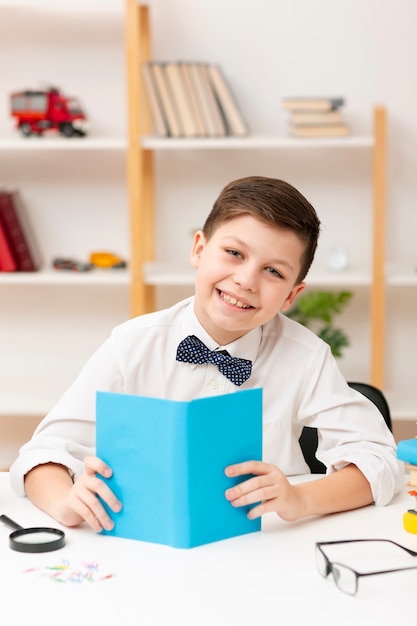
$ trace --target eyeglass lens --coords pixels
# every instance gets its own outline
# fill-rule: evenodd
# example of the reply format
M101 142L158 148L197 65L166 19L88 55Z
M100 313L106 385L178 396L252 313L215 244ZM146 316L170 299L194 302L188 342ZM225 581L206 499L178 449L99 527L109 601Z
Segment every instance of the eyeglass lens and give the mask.
M338 563L330 563L329 561L322 551L317 546L316 551L316 561L318 570L321 576L326 577L331 573L333 576L336 586L342 591L351 595L356 595L358 584L357 577L354 571L348 567L345 566Z

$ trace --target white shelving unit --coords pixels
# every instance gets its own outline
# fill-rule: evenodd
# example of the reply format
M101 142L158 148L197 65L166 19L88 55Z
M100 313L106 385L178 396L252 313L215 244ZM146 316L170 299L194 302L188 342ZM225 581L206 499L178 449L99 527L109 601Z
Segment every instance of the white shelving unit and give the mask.
M175 240L175 234L188 229L190 246L192 230L202 227L200 212L193 211L199 202L197 195L184 199L184 190L189 191L186 175L193 166L192 160L198 161L200 168L194 175L202 185L208 185L204 175L227 166L231 179L235 170L242 176L247 164L237 167L238 160L249 156L256 162L259 154L277 155L302 154L312 163L319 153L338 154L366 152L368 156L367 171L367 185L370 190L367 216L364 221L369 224L367 239L363 240L369 254L342 274L328 272L323 264L316 264L309 277L309 286L314 287L355 289L366 294L362 299L371 334L367 379L383 388L384 349L383 345L385 301L384 260L386 132L386 113L382 107L375 107L373 131L368 135L343 138L320 138L306 141L277 135L253 134L247 137L205 138L158 138L150 134L150 117L137 68L152 58L149 8L133 0L126 0L129 133L129 181L132 221L136 226L132 232L132 254L135 261L132 267L132 292L133 314L140 314L152 311L157 305L156 290L185 288L192 289L193 273L188 267L184 254L187 244L183 233L181 242ZM171 198L167 197L170 184L175 188ZM161 214L160 206L165 201L165 212ZM328 178L332 174L326 169L323 174ZM353 232L355 238L362 237L362 233ZM213 192L213 201L220 188ZM161 236L161 225L166 233ZM229 160L223 157L230 154Z
M168 292L176 299L185 290L192 290L193 274L183 253L191 243L190 230L201 226L201 215L211 208L199 204L202 198L215 198L222 168L240 173L235 163L242 162L242 171L254 172L248 163L259 163L259 170L287 177L286 160L291 161L301 176L290 178L323 214L329 232L340 217L352 211L352 224L347 224L346 237L354 244L364 255L344 273L329 273L320 257L309 277L311 287L346 288L356 291L352 316L359 354L354 357L362 371L369 372L367 352L372 352L373 372L369 377L387 390L394 418L416 419L415 377L411 366L417 348L413 312L417 305L417 275L409 265L413 223L405 219L404 254L401 245L390 251L392 265L385 267L385 239L392 240L392 233L385 234L385 120L379 128L358 137L301 140L262 133L243 138L169 140L152 137L138 71L139 61L151 59L148 7L131 0L75 0L71 3L58 3L51 0L0 0L0 186L20 187L45 258L44 268L35 274L0 275L0 415L43 415L61 394L93 350L107 335L110 328L130 315L153 309L155 293ZM90 118L92 130L87 138L66 140L56 137L25 141L11 126L8 110L8 94L16 89L38 87L42 80L59 85L65 93L79 97ZM82 256L97 248L110 247L130 260L128 271L70 274L53 271L49 264L54 255ZM164 19L178 8L151 3L156 10L159 42L174 41L163 49L176 51L184 39L182 53L196 43L188 39L189 25ZM242 61L231 54L227 57L232 78L238 78L250 116L265 109L255 94L248 94L246 77L238 76ZM230 38L227 34L228 49L205 41L201 54L228 54ZM204 27L203 12L192 6L193 32ZM315 185L317 179L326 181L325 203ZM340 182L352 200L351 205L335 189ZM280 114L276 88L273 94L274 117ZM250 55L254 68L264 55L263 46L258 55ZM334 155L329 165L321 166L322 155ZM253 26L258 34L264 25L261 17ZM193 168L194 186L189 185L188 168ZM253 19L242 4L243 19ZM271 2L271 15L279 9ZM126 155L129 182L126 189ZM326 246L326 232L320 247Z
M97 2L93 0L59 4L42 0L0 2L0 71L2 78L0 92L0 186L19 189L43 257L42 270L31 273L0 273L0 418L21 417L41 418L61 396L95 348L108 336L112 327L130 316L129 288L130 282L130 237L126 167L127 151L124 13L123 4L112 0ZM45 83L56 85L67 95L77 96L86 110L91 130L86 138L65 138L52 134L41 137L22 137L14 127L8 111L10 92L21 89L41 88ZM121 270L95 270L79 273L52 269L52 259L58 256L71 257L84 262L94 250L109 250L128 260L128 268Z

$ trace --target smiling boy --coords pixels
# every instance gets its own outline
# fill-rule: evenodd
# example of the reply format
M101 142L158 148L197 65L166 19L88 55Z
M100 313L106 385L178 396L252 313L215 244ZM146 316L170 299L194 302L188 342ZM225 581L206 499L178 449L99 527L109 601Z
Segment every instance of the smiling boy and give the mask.
M254 176L233 181L222 190L203 228L195 234L190 263L196 270L195 295L165 310L134 318L115 328L110 337L91 358L63 397L43 420L29 442L23 446L11 470L11 484L18 495L27 495L33 502L63 524L73 526L85 520L96 532L113 526L99 498L117 513L122 507L100 476L109 477L112 470L95 456L95 395L97 390L144 395L185 401L204 396L232 393L238 389L263 387L263 461L248 460L224 469L228 477L253 475L225 493L232 506L254 505L247 514L252 519L272 510L287 520L357 508L372 503L385 506L403 486L403 466L396 458L394 438L374 405L347 385L328 347L317 336L284 315L305 285L303 281L313 260L321 225L313 207L294 187L278 179ZM233 383L213 364L178 361L178 346L188 336L198 337L211 351L223 351L250 364L250 377L244 382ZM286 476L309 472L298 442L303 426L317 427L319 434L318 456L327 466L327 476L292 486Z

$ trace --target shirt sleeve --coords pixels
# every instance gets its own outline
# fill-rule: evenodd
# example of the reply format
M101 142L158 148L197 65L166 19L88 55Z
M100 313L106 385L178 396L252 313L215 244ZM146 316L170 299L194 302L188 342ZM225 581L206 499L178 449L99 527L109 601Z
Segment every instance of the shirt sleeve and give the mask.
M96 390L122 391L123 379L115 358L112 340L108 339L93 355L87 362L76 379L58 402L37 427L31 439L20 448L18 457L10 468L10 480L12 488L18 496L25 496L24 477L33 467L50 462L65 465L75 478L83 471L85 455L95 455L95 412Z
M305 403L301 405L300 412L304 417L303 424L318 428L318 446L316 457L326 465L328 474L338 470L351 463L358 467L370 483L375 505L385 506L404 487L404 465L396 458L396 442L381 413L373 403L361 393L349 387L330 354L326 353L314 376L310 377L306 385Z

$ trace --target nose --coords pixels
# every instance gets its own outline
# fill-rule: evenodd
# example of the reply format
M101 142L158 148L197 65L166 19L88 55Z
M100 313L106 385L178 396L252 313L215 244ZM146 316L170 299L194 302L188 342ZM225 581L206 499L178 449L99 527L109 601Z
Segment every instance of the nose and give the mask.
M255 267L248 263L243 263L236 270L234 276L234 282L238 285L243 289L248 291L255 292L257 288L257 272Z

